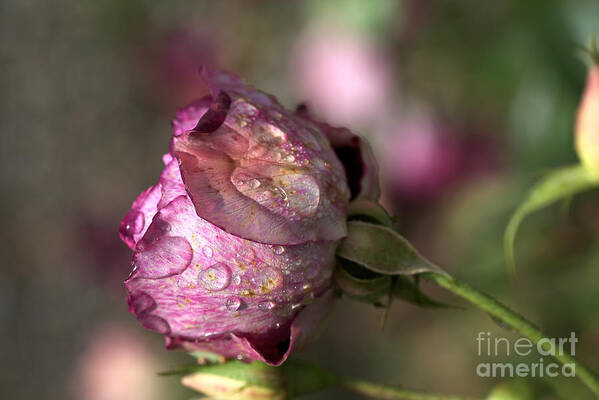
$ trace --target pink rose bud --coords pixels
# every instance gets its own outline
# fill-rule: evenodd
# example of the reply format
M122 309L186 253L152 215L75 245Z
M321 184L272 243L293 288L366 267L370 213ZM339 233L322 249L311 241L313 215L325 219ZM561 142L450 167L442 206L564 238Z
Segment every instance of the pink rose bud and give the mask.
M575 135L575 145L580 159L590 172L599 177L599 65L593 65L589 71L586 85L582 99L580 103L576 120Z
M212 93L212 98L203 98L180 111L173 123L174 131L169 152L163 158L165 166L158 183L140 194L120 225L121 238L134 250L131 275L125 282L130 310L146 328L165 335L168 347L214 352L228 358L263 361L278 366L312 335L327 312L332 299L332 275L337 244L346 234L346 218L351 186L375 192L376 177L364 177L377 169L373 166L345 168L326 136L339 130L284 109L272 96L245 85L235 75L203 69L202 74ZM358 155L362 153L359 140L348 145ZM348 131L342 131L349 138L356 137Z

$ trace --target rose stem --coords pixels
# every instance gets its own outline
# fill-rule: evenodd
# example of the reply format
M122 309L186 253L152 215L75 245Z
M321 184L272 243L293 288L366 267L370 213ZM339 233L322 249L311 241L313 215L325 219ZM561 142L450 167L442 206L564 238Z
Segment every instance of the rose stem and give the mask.
M431 272L422 275L427 279L431 280L443 288L464 299L492 316L498 320L508 325L538 345L541 340L547 338L536 326L492 297L476 290L468 285L444 274ZM564 352L555 351L553 357L563 364L575 364L575 374L595 395L599 396L599 378L590 370L584 366L572 356ZM552 347L549 341L544 341L541 346L544 350L549 351Z
M338 384L339 384L347 389L373 398L391 400L475 400L477 399L458 396L449 395L427 394L392 386L383 385L353 378L347 377L338 377Z

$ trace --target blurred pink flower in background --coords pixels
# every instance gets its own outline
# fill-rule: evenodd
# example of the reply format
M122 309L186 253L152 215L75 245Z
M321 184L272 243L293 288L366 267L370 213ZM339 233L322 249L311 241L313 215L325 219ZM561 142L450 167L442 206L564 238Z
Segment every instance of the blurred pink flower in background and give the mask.
M440 200L439 196L455 187L471 176L495 170L498 166L497 143L492 142L488 135L479 135L469 129L463 132L445 124L438 122L434 117L424 110L406 113L406 117L392 118L379 133L379 148L381 155L384 178L395 197L414 202Z
M335 124L346 126L362 126L376 117L386 105L393 90L389 61L371 40L358 33L350 33L328 26L326 27L313 27L306 30L298 40L292 59L292 72L297 91L315 113Z
M442 134L433 119L428 115L421 113L393 122L382 134L381 141L385 144L379 147L383 157L383 168L388 183L404 197L428 197L437 193L441 190L457 175L461 151L452 137Z
M160 400L164 399L163 381L156 378L156 372L161 370L159 362L151 353L140 338L139 332L130 332L127 328L117 325L103 326L92 336L87 347L83 350L74 376L75 398L83 400Z

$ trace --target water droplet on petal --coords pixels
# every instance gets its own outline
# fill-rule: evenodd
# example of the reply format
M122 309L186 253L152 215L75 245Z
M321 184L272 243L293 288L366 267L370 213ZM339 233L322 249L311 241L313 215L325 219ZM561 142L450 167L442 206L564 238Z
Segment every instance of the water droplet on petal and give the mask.
M207 289L213 291L219 291L224 289L229 286L231 278L231 272L228 266L222 263L218 263L200 272L198 276L199 283Z
M124 235L128 236L132 236L139 233L143 230L145 221L143 213L134 210L130 210L125 217L121 225L121 231Z
M249 187L252 189L257 189L261 184L259 180L255 179L251 179L249 182Z
M171 330L169 325L166 320L158 316L150 314L145 314L140 320L141 324L146 328L153 331L157 332L161 334L168 334Z
M240 275L235 275L232 280L232 283L235 285L239 285L241 283L241 279Z
M204 248L203 246L202 252L206 257L211 258L213 255L213 251L211 247L207 246L205 246Z
M158 241L165 236L171 231L171 227L169 223L163 219L162 214L159 212L154 218L143 238L137 245L147 246L154 242Z
M267 266L266 266L256 272L253 279L258 288L258 292L261 294L265 294L277 289L282 285L283 279L283 274L277 269Z
M268 311L273 309L276 305L273 301L266 301L259 303L257 307L262 311Z
M270 143L279 144L286 141L287 137L286 133L277 127L269 123L262 121L258 121L254 124L252 129L257 141L266 143Z
M233 312L239 310L241 306L242 302L240 298L235 296L233 296L226 299L225 306L227 310Z
M274 253L278 255L283 254L285 250L285 248L284 247L279 245L274 248Z
M283 188L279 186L275 186L274 188L273 186L273 192L279 196L285 203L287 207L289 204L288 199L288 195L284 188Z
M140 247L140 251L136 252L133 259L134 264L139 267L139 277L152 278L160 278L178 274L185 270L190 263L193 255L193 251L188 241L182 237L164 237L152 243L145 243Z
M283 161L291 163L296 160L294 156L290 154L290 155L285 156L283 159Z

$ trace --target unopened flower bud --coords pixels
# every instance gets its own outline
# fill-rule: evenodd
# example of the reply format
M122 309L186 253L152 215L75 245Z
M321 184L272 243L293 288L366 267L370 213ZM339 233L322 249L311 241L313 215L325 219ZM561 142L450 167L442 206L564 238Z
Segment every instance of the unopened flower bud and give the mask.
M281 106L274 97L244 84L236 75L204 69L202 74L213 96L198 100L179 112L173 123L174 130L169 151L163 158L165 166L157 184L140 194L121 223L120 236L134 251L131 274L125 283L130 307L144 327L165 335L168 347L216 353L228 359L258 360L278 366L316 332L333 299L333 272L336 248L347 233L346 222L350 198L377 198L379 191L375 165L366 143L347 129L335 128L314 120L303 113L290 111Z
M588 73L586 85L582 99L580 103L576 120L575 135L575 146L581 161L592 174L599 177L599 65L593 65L590 69Z
M281 400L316 392L321 390L335 383L337 379L334 375L310 363L293 360L280 367L274 367L258 361L250 363L245 363L234 360L223 363L218 363L195 367L197 371L182 378L183 384L209 397L221 400Z
M222 364L215 364L203 367L201 371L185 376L181 380L182 384L199 392L211 398L222 400L282 400L286 398L286 393L279 368L271 367L261 362L245 363L232 361Z

